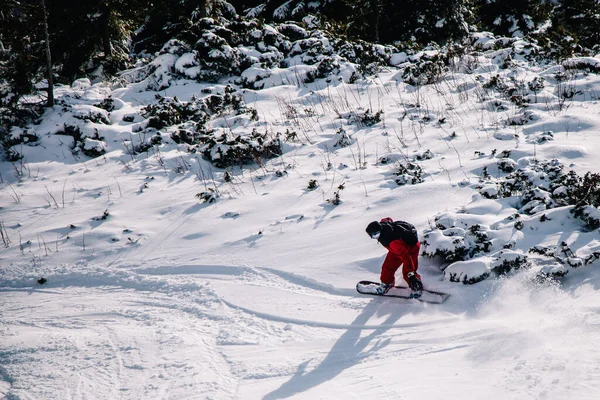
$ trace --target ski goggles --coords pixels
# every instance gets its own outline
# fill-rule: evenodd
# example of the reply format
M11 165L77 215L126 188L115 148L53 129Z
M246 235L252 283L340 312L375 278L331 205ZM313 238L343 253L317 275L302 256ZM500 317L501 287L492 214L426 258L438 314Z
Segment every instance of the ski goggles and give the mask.
M370 235L371 239L378 239L380 237L380 233L382 232L378 231L380 232L375 232L371 234Z

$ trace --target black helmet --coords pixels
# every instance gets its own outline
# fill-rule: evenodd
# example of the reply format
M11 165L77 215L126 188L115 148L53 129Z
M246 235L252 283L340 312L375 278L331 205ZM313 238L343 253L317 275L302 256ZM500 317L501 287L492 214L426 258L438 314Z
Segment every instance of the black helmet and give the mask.
M376 221L372 221L374 222L369 223L366 229L367 234L372 238L376 238L381 231L382 228L380 222Z

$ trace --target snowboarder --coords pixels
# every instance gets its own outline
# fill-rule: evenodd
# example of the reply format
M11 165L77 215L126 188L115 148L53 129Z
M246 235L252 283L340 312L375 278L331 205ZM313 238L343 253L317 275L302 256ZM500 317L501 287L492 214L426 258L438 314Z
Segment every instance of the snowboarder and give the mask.
M413 297L420 297L422 293L423 287L420 276L417 272L418 266L418 256L420 248L420 244L416 228L410 223L403 221L394 221L388 217L378 221L373 221L367 226L366 231L371 238L375 239L387 249L388 253L381 268L380 285L377 289L377 293L381 295L386 293L395 285L395 273L402 264L402 274L404 279L408 284L413 293Z

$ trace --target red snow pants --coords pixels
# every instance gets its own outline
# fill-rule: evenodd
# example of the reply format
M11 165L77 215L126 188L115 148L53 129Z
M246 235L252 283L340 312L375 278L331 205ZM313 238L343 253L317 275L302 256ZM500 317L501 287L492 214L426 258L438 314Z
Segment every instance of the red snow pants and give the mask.
M408 278L407 274L413 271L420 280L420 276L417 272L418 266L418 258L420 247L420 242L417 242L414 246L410 246L401 240L393 240L386 248L389 250L382 266L381 272L380 281L387 284L394 283L395 279L395 273L401 265L402 267L402 274L404 279L408 284Z

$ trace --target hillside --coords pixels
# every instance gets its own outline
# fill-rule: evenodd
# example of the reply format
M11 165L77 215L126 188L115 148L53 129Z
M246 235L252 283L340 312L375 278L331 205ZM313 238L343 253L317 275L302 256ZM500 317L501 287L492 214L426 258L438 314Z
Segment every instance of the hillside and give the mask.
M594 398L600 386L596 346L599 336L600 181L599 177L600 57L573 58L557 64L541 57L539 47L525 40L475 33L462 53L439 47L408 53L391 46L337 40L317 25L251 23L233 26L206 18L187 38L168 41L160 52L110 80L81 79L56 88L57 105L45 111L36 124L10 130L15 143L0 166L0 289L4 301L0 306L0 392L8 399L178 399L375 398ZM368 223L387 216L416 224L423 244L419 270L426 288L451 293L441 306L409 300L363 297L354 291L357 280L378 280L385 250L363 232Z

